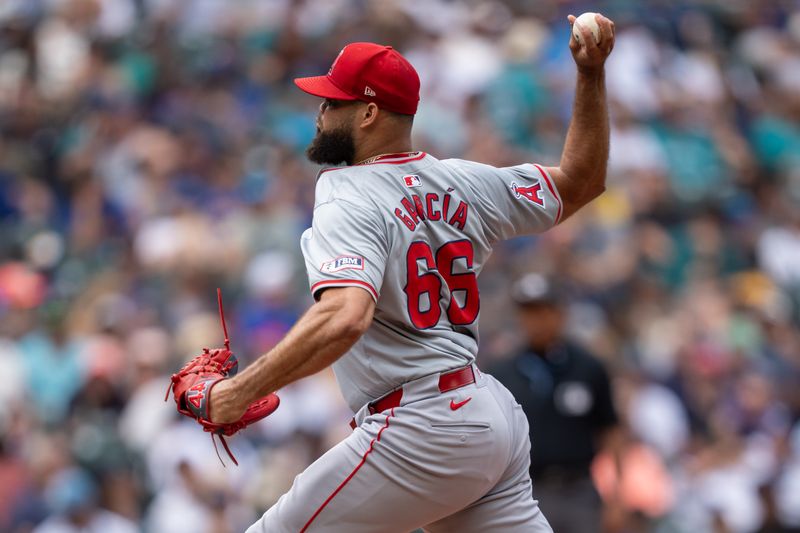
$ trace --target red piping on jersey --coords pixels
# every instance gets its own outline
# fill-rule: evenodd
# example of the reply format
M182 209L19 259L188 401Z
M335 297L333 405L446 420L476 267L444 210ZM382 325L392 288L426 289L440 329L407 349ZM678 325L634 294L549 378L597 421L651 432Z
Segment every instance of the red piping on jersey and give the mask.
M342 489L354 476L365 463L368 455L372 452L375 443L380 441L383 431L389 427L390 418L394 416L394 408L392 408L390 414L386 416L386 420L384 425L378 432L377 436L371 441L368 449L364 454L360 462L348 476L333 492L317 510L309 520L303 527L300 533L304 533L316 518L328 504Z
M320 170L317 177L321 176L324 173L329 171L342 169L345 168L349 168L347 167L329 167Z
M354 284L367 288L371 293L377 302L379 296L377 290L370 284L361 280L347 279L343 279L341 280L325 280L315 283L311 288L312 296L316 291L317 289L327 285L340 286L348 286Z
M537 168L543 177L551 193L556 200L558 208L554 225L558 224L560 220L562 212L562 203L560 198L557 193L555 188L546 172L537 164L532 165Z

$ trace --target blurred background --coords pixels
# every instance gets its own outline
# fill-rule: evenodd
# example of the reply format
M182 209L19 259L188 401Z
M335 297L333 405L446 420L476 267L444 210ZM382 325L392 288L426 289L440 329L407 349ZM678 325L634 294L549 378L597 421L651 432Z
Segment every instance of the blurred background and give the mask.
M245 364L270 348L311 303L298 240L310 223L315 169L302 154L312 137L318 101L294 89L292 77L324 73L344 43L366 39L396 46L416 66L422 79L422 101L416 123L416 146L440 158L461 157L502 166L528 161L557 165L571 111L574 65L569 54L567 14L600 10L617 22L616 48L606 66L613 139L607 193L570 220L542 235L499 245L482 276L481 366L517 351L522 337L510 311L509 281L529 271L554 274L571 289L569 332L603 361L610 375L629 453L607 531L712 532L798 531L800 524L800 2L795 0L609 1L285 0L0 0L0 369L0 532L241 532L286 490L297 473L348 433L349 414L328 371L285 388L279 412L231 440L241 466L222 468L206 433L163 401L169 375L203 347L222 344L214 288L222 286L234 350Z

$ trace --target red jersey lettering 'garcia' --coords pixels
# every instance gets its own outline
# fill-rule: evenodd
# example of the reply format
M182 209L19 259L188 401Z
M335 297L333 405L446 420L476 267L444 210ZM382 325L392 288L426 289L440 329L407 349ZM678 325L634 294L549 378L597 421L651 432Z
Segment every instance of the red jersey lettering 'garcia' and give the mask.
M424 195L424 200L417 194L412 195L411 200L403 197L399 202L403 208L398 207L394 209L394 213L410 231L414 231L421 220L442 221L463 231L467 225L468 207L466 202L459 200L455 208L451 207L451 195L448 191L440 198L440 193L430 192Z

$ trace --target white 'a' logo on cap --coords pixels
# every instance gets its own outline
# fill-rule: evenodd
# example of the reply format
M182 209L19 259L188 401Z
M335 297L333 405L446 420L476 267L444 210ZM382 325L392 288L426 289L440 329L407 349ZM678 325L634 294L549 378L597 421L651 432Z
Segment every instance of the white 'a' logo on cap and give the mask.
M328 72L328 75L330 75L334 69L337 63L342 55L344 51L344 47L339 53L332 64Z
M369 86L365 86L364 94L367 96L373 97L376 96L376 92L371 88Z

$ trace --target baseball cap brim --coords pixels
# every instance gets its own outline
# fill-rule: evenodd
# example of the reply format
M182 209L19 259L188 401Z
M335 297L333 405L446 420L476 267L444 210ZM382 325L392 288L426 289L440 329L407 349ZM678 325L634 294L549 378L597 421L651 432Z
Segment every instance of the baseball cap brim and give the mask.
M340 89L332 82L328 76L316 76L312 77L295 78L294 81L298 88L309 94L320 97L338 100L356 100L357 98Z

